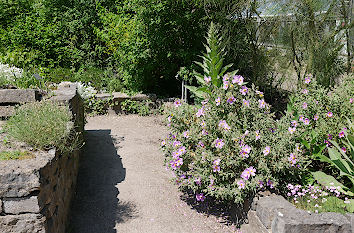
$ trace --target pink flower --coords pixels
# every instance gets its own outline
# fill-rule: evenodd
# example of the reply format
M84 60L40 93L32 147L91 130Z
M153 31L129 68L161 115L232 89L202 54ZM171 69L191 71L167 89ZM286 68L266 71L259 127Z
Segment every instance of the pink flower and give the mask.
M231 129L229 125L227 124L225 120L221 120L219 123L218 127L219 125L219 127L224 129L225 130L230 130Z
M270 147L268 146L266 146L264 150L263 151L263 152L265 156L269 154L270 152Z
M259 140L260 138L260 131L258 129L256 132L255 130L256 136L256 140Z
M223 84L223 89L226 90L228 89L229 85L229 81L224 81Z
M200 108L196 114L197 117L200 117L205 115L204 105L201 109Z
M331 118L333 115L333 113L332 112L328 112L327 115L327 117Z
M247 145L245 145L242 147L242 151L243 151L248 154L250 153L251 149L251 147Z
M216 106L219 106L221 103L221 98L219 97L214 101L216 102Z
M291 153L288 159L289 163L290 161L291 166L295 166L296 162L297 162L296 159L296 155L292 153Z
M189 131L188 130L184 132L183 135L185 138L189 138Z
M214 172L219 172L220 170L220 163L221 159L217 159L213 161L213 167L212 165L213 171Z
M205 199L205 197L203 193L199 193L201 194L196 194L196 200L199 201L203 202Z
M173 144L174 147L177 147L181 145L181 142L179 141L174 141Z
M307 95L309 91L307 89L303 89L302 92L303 94Z
M338 138L343 138L345 135L344 131L341 131L338 136L340 137Z
M302 122L304 121L304 116L302 115L299 116L299 121L303 121Z
M243 100L243 105L247 107L251 106L250 105L250 102L247 100L243 99L242 102Z
M306 102L305 101L302 105L303 110L304 109L307 109L308 106Z
M244 189L245 187L245 183L242 179L238 181L237 184L239 189Z
M205 148L205 146L203 142L201 141L199 141L198 146L198 147Z
M310 121L308 118L305 118L303 122L305 125L309 125Z
M293 134L296 130L296 128L294 127L289 127L288 130L290 133L291 134Z
M259 104L259 108L265 108L265 100L263 99L259 100L258 99Z
M161 146L165 146L166 145L166 141L164 140L162 141L161 142Z
M235 84L236 83L241 86L243 84L244 78L240 75L235 75L233 78L232 83Z
M309 75L305 77L305 81L303 81L307 84L309 84L311 81L310 77L312 76Z
M297 127L297 125L298 125L296 120L292 120L294 121L291 121L291 123L293 127Z
M350 98L349 102L352 103L353 103L353 98Z
M203 129L201 134L204 135L208 135L208 132L204 129Z
M224 145L225 144L222 139L217 138L214 142L215 143L215 147L219 149L223 149L222 148Z
M319 118L319 115L315 114L313 118L316 122Z
M264 95L264 93L260 91L256 91L256 95L257 94L262 98Z
M248 172L249 171L251 176L255 176L256 171L255 167L254 169L252 165L251 167L248 168Z
M345 154L347 151L348 150L344 147L342 147L341 149Z
M172 120L172 116L169 116L168 118L168 122L171 122Z
M231 96L231 97L227 99L227 102L231 104L232 104L237 100L233 97L235 96Z
M182 100L178 99L176 100L175 100L174 104L176 108L182 105L181 101Z
M211 82L211 77L210 76L208 77L205 76L204 79L205 83L208 84L209 84L210 80Z
M246 86L242 86L240 90L240 91L242 95L246 95L248 92L248 88Z
M205 121L203 119L200 124L200 125L203 129L206 125Z
M228 76L230 75L226 74L223 76L223 82L228 81L230 77Z
M243 180L248 180L250 178L251 174L248 168L246 168L241 174L241 178L245 179Z

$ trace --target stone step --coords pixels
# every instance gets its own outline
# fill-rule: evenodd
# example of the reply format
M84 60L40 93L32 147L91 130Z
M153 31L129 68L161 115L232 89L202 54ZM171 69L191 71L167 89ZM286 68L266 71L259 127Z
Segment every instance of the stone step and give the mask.
M4 104L10 105L21 104L30 102L34 102L39 99L38 91L33 89L0 89L0 105L6 105Z

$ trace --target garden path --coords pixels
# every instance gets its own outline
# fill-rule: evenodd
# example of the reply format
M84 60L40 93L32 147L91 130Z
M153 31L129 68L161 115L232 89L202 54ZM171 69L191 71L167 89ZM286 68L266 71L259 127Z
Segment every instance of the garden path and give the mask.
M181 194L178 190L177 186L170 182L171 174L163 167L164 159L163 153L159 150L160 142L167 134L166 128L162 125L162 116L141 117L134 115L121 116L110 115L89 118L86 127L86 144L82 158L79 172L76 197L74 201L69 232L74 233L168 233L183 233L236 232L235 227L224 224L222 219L213 215L208 216L198 212L180 198Z

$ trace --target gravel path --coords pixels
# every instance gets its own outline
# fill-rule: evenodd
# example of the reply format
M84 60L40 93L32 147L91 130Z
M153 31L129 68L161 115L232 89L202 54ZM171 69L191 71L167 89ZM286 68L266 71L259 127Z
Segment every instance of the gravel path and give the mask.
M164 156L159 149L160 141L167 133L166 129L162 124L162 116L140 117L135 115L121 116L110 115L90 118L86 126L86 144L80 167L76 199L73 204L70 229L71 233L161 233L183 233L236 232L235 227L221 223L222 219L214 216L209 216L199 213L190 206L180 199L181 194L175 185L170 182L171 174L163 167Z

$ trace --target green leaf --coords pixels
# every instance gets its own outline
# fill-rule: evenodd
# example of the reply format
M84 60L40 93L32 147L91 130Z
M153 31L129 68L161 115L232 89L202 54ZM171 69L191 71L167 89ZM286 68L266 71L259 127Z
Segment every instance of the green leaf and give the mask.
M349 203L345 203L345 206L348 212L353 213L354 213L354 199L349 199L347 200L351 202Z
M221 70L219 75L221 76L225 75L223 74L226 73L227 70L233 66L233 64L229 64L225 66L224 66Z
M309 151L310 147L310 144L306 141L304 139L300 139L300 141Z
M204 92L199 91L197 87L191 86L186 85L185 87L189 90L196 96L199 98L202 98L200 99L204 98Z
M345 186L334 178L333 176L328 175L321 171L315 171L317 172L312 172L312 174L315 180L317 180L319 184L326 186L330 186L341 187L341 188L339 191L345 194L350 196L354 196L354 193L350 192L348 187Z
M194 73L195 78L196 76L197 81L203 84L205 84L204 76L202 74L195 72Z

